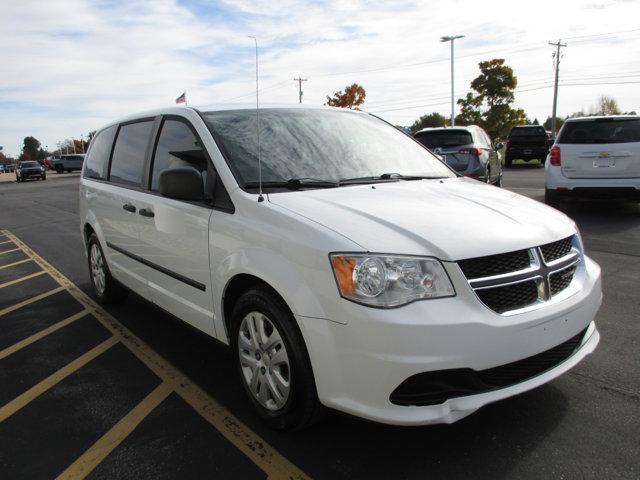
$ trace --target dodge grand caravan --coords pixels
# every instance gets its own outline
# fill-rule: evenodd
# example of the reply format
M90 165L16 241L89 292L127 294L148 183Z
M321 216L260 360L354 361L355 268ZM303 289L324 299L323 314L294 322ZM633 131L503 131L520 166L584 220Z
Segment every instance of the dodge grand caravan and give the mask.
M94 294L101 303L122 300L129 289L189 324L231 347L239 380L257 413L274 428L289 429L308 425L327 407L380 422L404 426L456 422L484 405L540 386L567 371L595 349L600 337L593 320L601 302L600 267L585 255L577 226L563 214L543 204L474 180L460 177L417 142L380 119L362 112L325 108L271 108L214 110L174 107L125 118L98 130L86 157L80 187L80 219Z

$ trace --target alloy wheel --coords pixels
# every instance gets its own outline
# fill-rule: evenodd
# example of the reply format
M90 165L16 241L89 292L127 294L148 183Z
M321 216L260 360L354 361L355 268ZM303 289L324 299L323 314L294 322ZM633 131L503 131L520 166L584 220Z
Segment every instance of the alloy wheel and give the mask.
M96 290L99 295L104 295L106 284L106 277L103 257L98 245L94 243L91 245L90 254L90 263L92 279Z
M238 348L239 358L243 379L252 395L262 406L271 411L280 410L286 403L289 397L291 386L291 368L289 358L285 344L279 331L267 316L256 311L247 314L242 320L238 334Z

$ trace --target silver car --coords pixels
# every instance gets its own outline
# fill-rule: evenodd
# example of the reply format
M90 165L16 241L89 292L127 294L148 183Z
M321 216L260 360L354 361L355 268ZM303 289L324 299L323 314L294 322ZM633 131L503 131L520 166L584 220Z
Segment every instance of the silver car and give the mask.
M415 133L414 138L430 150L441 157L446 164L462 175L480 180L484 182L498 186L502 186L502 164L497 150L501 148L501 144L492 145L491 140L483 129L474 125L469 126L457 127L426 128Z

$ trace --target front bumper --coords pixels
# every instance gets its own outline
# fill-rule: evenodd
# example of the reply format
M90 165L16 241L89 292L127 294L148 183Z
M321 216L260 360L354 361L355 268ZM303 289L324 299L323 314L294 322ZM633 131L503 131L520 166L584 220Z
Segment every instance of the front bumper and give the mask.
M509 316L500 315L482 306L462 275L451 275L458 296L451 298L417 302L395 309L383 310L364 307L341 299L348 324L298 316L310 355L320 400L326 406L378 422L400 425L421 425L454 422L472 413L482 406L540 386L567 371L594 350L599 340L599 335L593 320L602 300L600 270L596 263L585 257L581 288L568 298L535 310ZM587 331L580 345L571 356L543 373L519 383L488 392L449 399L439 405L419 406L404 406L391 403L389 396L407 378L426 371L467 368L479 371L507 364L541 353L568 340L587 327ZM456 264L449 264L448 269L458 268Z

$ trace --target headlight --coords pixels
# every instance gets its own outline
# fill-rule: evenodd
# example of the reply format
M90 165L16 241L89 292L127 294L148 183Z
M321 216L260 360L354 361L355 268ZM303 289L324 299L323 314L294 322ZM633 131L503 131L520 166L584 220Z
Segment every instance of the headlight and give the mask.
M371 306L385 308L401 306L416 300L455 296L455 291L448 276L441 263L434 258L384 255L350 254L331 254L330 259L341 296L352 301Z

